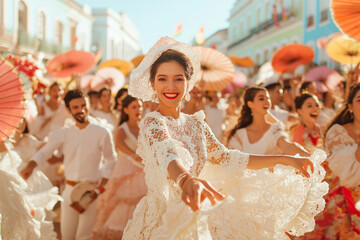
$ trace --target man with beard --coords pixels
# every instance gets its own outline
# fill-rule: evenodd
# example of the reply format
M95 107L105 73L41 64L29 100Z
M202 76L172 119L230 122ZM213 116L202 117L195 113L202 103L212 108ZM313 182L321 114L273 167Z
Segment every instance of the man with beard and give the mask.
M74 119L76 124L72 126L63 128L50 133L48 142L33 158L21 172L22 178L27 179L31 176L33 169L51 157L53 152L60 148L64 155L64 172L66 180L66 184L62 196L64 200L61 206L61 234L63 240L84 239L91 239L93 225L95 220L96 210L96 199L98 195L104 191L104 186L111 175L116 159L116 153L111 133L105 128L89 121L88 114L88 110L83 93L79 90L72 90L67 93L64 99L65 103L67 109ZM74 186L82 182L88 182L96 186L89 194L92 202L84 212L80 213L70 206L71 204L70 197Z

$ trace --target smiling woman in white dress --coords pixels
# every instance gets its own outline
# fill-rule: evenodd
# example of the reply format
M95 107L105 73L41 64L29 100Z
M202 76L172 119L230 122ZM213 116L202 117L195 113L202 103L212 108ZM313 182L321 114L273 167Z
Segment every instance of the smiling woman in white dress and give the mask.
M129 94L145 101L155 101L159 103L157 110L146 115L140 125L137 154L143 158L145 177L148 188L147 194L139 203L134 213L133 219L129 221L122 239L276 239L287 239L285 231L297 236L313 229L313 217L323 208L324 202L322 196L327 192L327 185L321 182L324 174L320 164L326 158L322 152L310 159L287 156L261 156L249 155L236 150L228 150L216 138L204 120L203 111L190 115L180 113L182 99L189 100L188 93L194 85L200 70L199 57L191 45L181 43L169 38L162 38L150 50L138 68L133 70L130 81ZM272 198L264 198L259 204L259 198L250 198L233 201L229 198L225 199L223 193L227 194L236 184L247 168L254 170L273 167L278 176L273 179L265 173L259 178L257 187L262 188L261 184L270 180L274 186L265 186L272 194ZM210 174L202 171L207 161L220 170ZM250 211L253 205L263 208L263 214ZM277 212L277 208L273 209L271 205L282 206L288 210ZM212 179L219 191L210 185L207 179ZM302 175L294 173L295 167ZM315 171L307 172L308 167Z
M281 123L270 123L266 121L266 116L271 108L271 103L268 92L265 88L257 87L252 87L247 89L244 95L244 103L240 117L237 124L230 133L228 147L232 149L237 149L247 153L256 154L282 154L295 155L299 153L302 156L309 156L309 153L299 145L290 142L286 133L283 128Z

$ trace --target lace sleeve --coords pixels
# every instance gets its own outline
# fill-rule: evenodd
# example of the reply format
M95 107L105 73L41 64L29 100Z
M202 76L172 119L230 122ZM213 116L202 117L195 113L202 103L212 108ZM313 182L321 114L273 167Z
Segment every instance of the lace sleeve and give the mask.
M329 167L335 175L339 177L340 184L347 187L352 187L356 186L360 184L360 164L357 160L355 154L357 150L358 146L347 133L343 127L339 125L335 125L331 127L326 135L325 144L329 155L328 159Z
M183 147L181 142L172 138L171 137L168 131L168 129L164 120L152 116L150 117L146 117L143 121L140 128L139 141L138 145L137 154L143 159L148 160L151 153L151 159L155 159L157 165L159 165L163 170L167 171L167 167L170 162L177 160L182 164L184 168L188 170L193 163L192 158L189 152Z
M227 149L224 145L220 143L212 132L209 126L203 121L204 131L204 135L206 139L207 157L208 161L214 164L223 165L231 165L239 169L243 172L245 171L248 163L249 155L238 150L231 150Z

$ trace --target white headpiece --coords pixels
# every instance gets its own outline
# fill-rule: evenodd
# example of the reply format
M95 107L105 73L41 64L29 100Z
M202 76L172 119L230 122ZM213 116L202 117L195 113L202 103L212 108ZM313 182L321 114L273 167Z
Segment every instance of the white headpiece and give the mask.
M155 96L155 92L151 86L150 77L150 70L153 63L161 56L164 51L171 49L177 51L184 54L190 61L192 65L193 69L193 74L188 81L189 85L188 92L191 91L195 84L198 75L200 71L200 57L190 44L179 42L171 38L167 37L162 37L149 51L144 58L140 64L137 68L133 70L130 76L129 94L144 101L150 101L157 102L157 99L153 96Z

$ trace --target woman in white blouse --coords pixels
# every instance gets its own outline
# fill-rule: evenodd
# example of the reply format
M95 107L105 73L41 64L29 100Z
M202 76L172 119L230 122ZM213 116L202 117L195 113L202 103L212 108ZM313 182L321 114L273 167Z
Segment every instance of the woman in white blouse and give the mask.
M328 163L334 178L330 186L326 207L319 217L317 223L315 230L311 233L306 235L305 239L360 239L360 208L359 204L360 198L360 102L360 84L358 83L351 88L346 105L342 108L330 124L326 134L325 142L325 146L328 152Z
M104 119L107 123L109 125L109 129L112 131L116 129L119 120L115 113L112 111L111 104L111 98L112 98L111 94L111 90L108 88L102 88L99 92L99 101L100 105L99 109L94 110L92 114L94 117Z
M228 146L233 149L237 149L247 153L258 154L278 154L280 153L292 155L299 154L303 156L309 156L309 153L299 145L290 142L287 135L283 129L281 123L270 123L266 121L266 117L271 107L271 103L268 92L265 88L257 87L252 87L247 89L244 95L244 104L237 124L230 133Z

